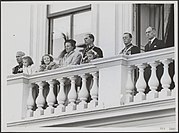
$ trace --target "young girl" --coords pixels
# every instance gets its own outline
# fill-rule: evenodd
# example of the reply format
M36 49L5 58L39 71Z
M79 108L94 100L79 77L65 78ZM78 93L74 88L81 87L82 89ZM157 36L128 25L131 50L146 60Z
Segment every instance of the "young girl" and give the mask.
M86 56L85 57L82 61L82 63L88 63L92 60L96 58L96 52L92 50L88 50L90 51L86 52Z
M58 68L59 66L54 62L53 61L53 57L48 54L45 54L42 58L40 67L39 71L44 71Z
M23 62L23 73L24 73L29 75L34 73L34 68L33 64L34 64L31 57L30 56L26 56L22 58Z

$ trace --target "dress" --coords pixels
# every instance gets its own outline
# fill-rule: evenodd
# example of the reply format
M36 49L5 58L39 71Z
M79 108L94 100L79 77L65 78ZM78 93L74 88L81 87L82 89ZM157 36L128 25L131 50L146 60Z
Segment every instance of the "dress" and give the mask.
M30 75L34 73L35 72L34 67L34 65L32 65L27 67L23 66L23 73L26 74Z

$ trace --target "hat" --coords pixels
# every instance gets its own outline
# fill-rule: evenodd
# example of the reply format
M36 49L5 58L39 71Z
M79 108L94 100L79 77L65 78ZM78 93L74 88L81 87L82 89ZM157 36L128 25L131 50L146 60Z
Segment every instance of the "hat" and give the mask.
M16 54L16 56L24 56L26 54L24 52L20 51L19 50Z

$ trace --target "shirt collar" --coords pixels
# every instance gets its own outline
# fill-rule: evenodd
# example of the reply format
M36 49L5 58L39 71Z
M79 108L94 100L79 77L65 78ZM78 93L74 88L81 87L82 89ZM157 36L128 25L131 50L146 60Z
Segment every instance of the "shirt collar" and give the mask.
M128 48L133 44L131 43L130 43L126 45L126 48Z
M152 44L156 37L153 38L149 41L151 41L151 45Z
M91 44L89 44L88 47L89 49L95 46L94 45L93 43Z

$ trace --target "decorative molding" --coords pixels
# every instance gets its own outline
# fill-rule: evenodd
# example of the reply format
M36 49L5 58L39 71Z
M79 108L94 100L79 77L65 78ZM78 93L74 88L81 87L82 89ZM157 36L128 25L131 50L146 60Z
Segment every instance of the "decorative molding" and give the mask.
M9 75L7 78L7 85L15 84L19 83L23 83L28 84L29 82L29 75L23 74L25 73L21 73L19 74L13 75Z
M78 110L71 112L64 112L59 115L45 116L43 116L39 118L31 118L29 119L6 123L8 127L20 127L29 125L30 126L53 126L57 125L60 127L67 126L69 127L73 125L71 124L78 124L79 127L89 126L90 124L95 125L101 125L109 123L111 123L114 118L117 118L118 123L124 123L132 121L141 121L141 125L143 120L145 120L153 118L154 120L160 118L170 116L174 118L176 114L175 113L175 98L167 98L169 99L152 100L154 101L146 102L136 103L110 108L104 108L106 109L101 108L97 108L93 110L89 110L87 109L84 111L76 111Z

